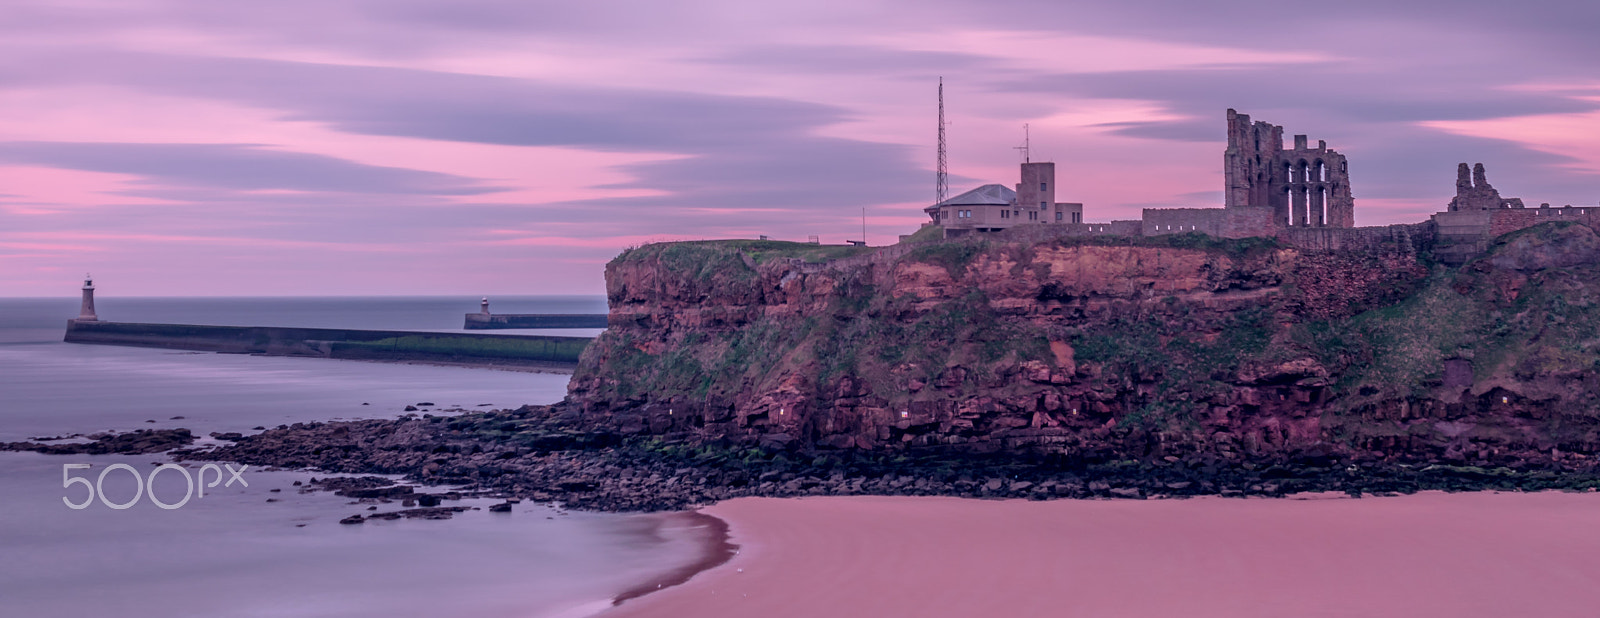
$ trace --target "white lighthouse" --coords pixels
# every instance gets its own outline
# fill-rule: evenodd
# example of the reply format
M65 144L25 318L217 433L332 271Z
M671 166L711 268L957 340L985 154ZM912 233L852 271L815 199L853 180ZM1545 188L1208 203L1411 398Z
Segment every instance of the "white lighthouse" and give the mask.
M82 298L79 317L75 318L80 321L98 321L94 304L94 288L91 275L86 274L82 291Z
M483 297L481 304L481 315L490 315L489 304L489 300L487 297Z

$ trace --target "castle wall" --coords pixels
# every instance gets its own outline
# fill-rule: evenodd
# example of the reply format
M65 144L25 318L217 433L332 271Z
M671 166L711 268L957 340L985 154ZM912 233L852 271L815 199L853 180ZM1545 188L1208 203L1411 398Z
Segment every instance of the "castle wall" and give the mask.
M1201 232L1214 236L1222 236L1226 218L1226 209L1209 208L1172 208L1170 209L1143 209L1140 234L1146 236L1195 232Z
M1226 238L1263 237L1272 236L1279 227L1274 220L1274 209L1270 207L1237 207L1222 210L1225 214L1223 228L1219 235Z
M1569 207L1509 208L1489 211L1488 233L1492 237L1551 221L1571 221L1583 224L1600 231L1600 208L1594 207ZM1459 214L1457 213L1439 213L1443 214Z
M1420 251L1434 237L1434 225L1430 222L1354 228L1324 228L1304 227L1281 228L1276 231L1276 238L1284 244L1305 250L1324 251L1359 250L1378 250L1388 247L1405 247L1412 251Z

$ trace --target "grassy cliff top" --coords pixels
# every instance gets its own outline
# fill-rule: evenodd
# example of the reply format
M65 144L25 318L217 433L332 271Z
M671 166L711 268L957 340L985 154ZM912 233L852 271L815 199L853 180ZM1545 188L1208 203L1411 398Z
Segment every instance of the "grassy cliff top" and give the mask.
M669 253L680 252L686 249L693 253L707 255L736 252L748 255L758 264L774 259L797 258L809 262L820 262L873 252L876 248L850 245L823 245L788 241L733 239L721 240L689 241L655 243L625 250L613 262L627 262L663 257Z
M816 263L870 253L880 248L848 245L827 245L775 240L726 239L653 243L625 250L614 259L613 264L663 258L669 262L704 259L741 254L749 256L757 265L775 259L794 258ZM1273 238L1220 239L1200 233L1175 234L1149 237L1105 236L1061 237L1041 242L1010 238L1005 235L972 235L946 241L942 239L943 227L927 226L906 238L903 242L914 243L987 246L989 242L1023 242L1031 244L1046 242L1057 245L1126 246L1189 249L1237 255L1278 248L1279 244Z

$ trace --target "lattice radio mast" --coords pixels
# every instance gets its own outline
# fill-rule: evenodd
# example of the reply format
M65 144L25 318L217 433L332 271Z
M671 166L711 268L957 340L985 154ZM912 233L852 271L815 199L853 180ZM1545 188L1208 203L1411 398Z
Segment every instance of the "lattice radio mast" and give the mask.
M940 76L938 90L938 139L936 173L936 204L942 203L947 199L948 187L948 181L946 147L946 128L944 106L942 78Z

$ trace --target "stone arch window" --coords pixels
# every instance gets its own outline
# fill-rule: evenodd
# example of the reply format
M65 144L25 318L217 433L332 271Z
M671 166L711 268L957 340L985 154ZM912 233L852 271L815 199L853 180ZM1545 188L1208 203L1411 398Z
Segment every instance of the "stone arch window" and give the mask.
M1318 203L1319 207L1318 211L1315 215L1314 219L1318 221L1318 225L1327 225L1329 221L1329 213L1330 201L1329 203L1330 192L1324 184L1316 189L1320 193L1321 197Z
M1280 225L1294 226L1295 223L1293 219L1292 208L1294 193L1294 186L1285 186L1283 189L1284 196L1283 201L1284 205L1285 219L1279 222Z
M1297 171L1296 178L1301 182L1310 182L1310 165L1306 160L1302 159L1297 162Z
M1284 175L1285 181L1290 183L1294 182L1294 175L1292 163L1286 161L1283 163Z
M1313 180L1320 182L1327 182L1328 168L1320 158L1314 161L1314 168Z

